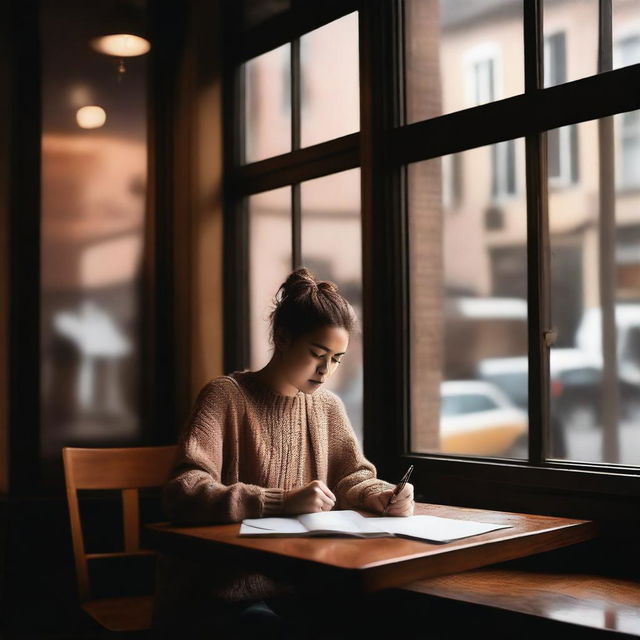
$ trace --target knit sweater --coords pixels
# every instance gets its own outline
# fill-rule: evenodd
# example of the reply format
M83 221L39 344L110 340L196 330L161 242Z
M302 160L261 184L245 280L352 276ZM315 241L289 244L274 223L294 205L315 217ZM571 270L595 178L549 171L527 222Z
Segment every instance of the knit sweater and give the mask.
M315 479L322 480L336 495L335 509L364 509L366 496L395 486L377 478L375 466L364 457L349 420L342 400L331 390L320 388L311 395L300 391L294 396L280 395L264 383L253 372L245 370L211 379L200 391L190 416L179 438L177 458L163 493L163 502L166 513L173 522L184 524L227 523L252 518L282 514L284 491L305 485ZM274 591L274 585L259 575L237 574L219 582L213 591L216 596L231 600L247 597L265 597Z

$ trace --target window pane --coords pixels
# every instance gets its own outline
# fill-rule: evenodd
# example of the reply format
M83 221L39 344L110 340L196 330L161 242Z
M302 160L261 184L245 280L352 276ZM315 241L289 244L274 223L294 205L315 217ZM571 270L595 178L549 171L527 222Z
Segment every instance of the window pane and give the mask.
M598 73L598 0L544 0L543 6L544 58L544 86L548 87L592 75Z
M523 18L522 0L440 0L405 0L405 19L406 41L405 61L406 117L409 123L430 118L519 94L524 91Z
M284 187L279 189L254 195L248 198L249 218L249 281L251 362L249 368L254 371L266 365L272 354L269 317L276 292L291 271L292 261L291 187Z
M291 151L291 116L290 45L287 44L248 61L243 65L245 96L245 162L250 163Z
M301 79L301 145L304 147L359 131L359 67L358 44L358 13L355 12L304 35L300 41Z
M362 317L361 225L360 180L360 169L354 169L301 183L301 207L302 263L319 278L336 282L342 294L352 305L360 321ZM357 334L351 336L349 347L338 368L326 386L339 395L345 404L348 415L358 439L362 442L362 392L363 382L362 359L362 336Z
M419 452L523 458L527 456L528 404L526 214L524 144L523 138L410 165L409 170L409 225L411 324L411 451Z
M47 482L62 482L61 446L122 446L141 443L140 370L141 345L139 332L142 310L140 283L144 238L147 168L146 112L147 56L126 61L126 90L119 90L114 65L99 63L87 44L103 16L104 7L97 3L62 3L46 0L41 2L42 66L41 211L41 449ZM94 107L93 112L107 117L104 122L94 121L95 128L81 128L80 109Z
M600 121L589 121L576 125L582 171L572 190L549 190L549 222L551 249L551 300L552 322L559 334L550 354L551 394L551 458L640 465L640 197L636 151L640 132L632 124L639 112L630 112Z
M555 190L575 186L578 182L578 163L579 159L578 152L578 128L574 125L547 131L548 164L549 188Z
M640 8L637 0L613 0L612 4L613 12L614 68L622 67L640 63Z

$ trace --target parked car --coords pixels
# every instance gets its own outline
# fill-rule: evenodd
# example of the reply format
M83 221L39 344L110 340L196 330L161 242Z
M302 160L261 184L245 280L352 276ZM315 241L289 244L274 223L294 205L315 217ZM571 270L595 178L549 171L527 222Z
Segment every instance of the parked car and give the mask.
M630 384L640 384L640 304L628 303L620 303L615 305L615 317L617 340L618 371L621 378ZM598 307L585 310L582 317L576 333L576 346L598 359L602 358L601 309Z
M563 458L566 454L566 430L578 428L591 428L601 424L602 416L601 390L602 384L602 360L591 353L575 348L555 348L550 350L550 387L552 455ZM509 358L487 358L478 363L477 374L480 379L493 383L508 395L515 404L523 410L528 411L528 357L522 356ZM629 418L637 413L640 403L640 388L624 379L619 379L618 386L620 393L622 418Z
M528 418L526 413L519 408L496 386L485 381L473 380L444 381L441 385L441 414L440 429L441 449L443 453L471 454L486 456L500 456L521 455L514 453L515 447L522 444L527 435Z

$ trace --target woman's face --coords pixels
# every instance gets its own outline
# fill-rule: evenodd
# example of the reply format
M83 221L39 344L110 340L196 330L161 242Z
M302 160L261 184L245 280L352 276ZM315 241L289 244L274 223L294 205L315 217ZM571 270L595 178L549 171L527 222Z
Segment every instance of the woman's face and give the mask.
M323 327L303 335L293 342L289 341L282 346L282 363L284 376L291 385L307 394L312 394L325 382L331 377L338 367L347 350L349 339L349 332L342 327L329 326Z

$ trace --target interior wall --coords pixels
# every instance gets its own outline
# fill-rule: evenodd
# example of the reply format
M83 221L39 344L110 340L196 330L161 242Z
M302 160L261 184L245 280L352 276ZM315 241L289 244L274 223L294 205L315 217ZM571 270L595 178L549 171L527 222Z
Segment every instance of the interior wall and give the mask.
M189 4L188 34L178 97L176 143L175 237L176 277L176 326L178 401L180 415L186 416L198 392L208 380L223 373L223 284L222 120L221 6L219 1L191 0Z

